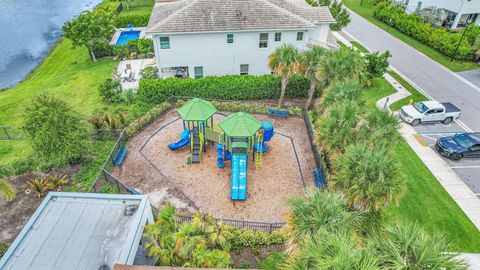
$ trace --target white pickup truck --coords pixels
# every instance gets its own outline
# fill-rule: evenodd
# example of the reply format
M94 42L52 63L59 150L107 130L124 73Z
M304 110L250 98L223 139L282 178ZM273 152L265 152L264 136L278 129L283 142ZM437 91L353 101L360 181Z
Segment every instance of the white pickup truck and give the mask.
M402 107L399 114L402 119L406 122L411 124L412 126L416 126L422 123L441 122L446 125L450 123L455 119L459 118L461 110L451 103L441 103L437 101L421 101L423 102L418 102L411 105L407 105Z

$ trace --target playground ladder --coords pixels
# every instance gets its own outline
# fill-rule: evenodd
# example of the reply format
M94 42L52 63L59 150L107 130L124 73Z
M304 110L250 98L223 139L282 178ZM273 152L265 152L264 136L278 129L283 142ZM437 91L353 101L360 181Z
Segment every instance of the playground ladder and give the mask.
M255 157L255 169L258 170L262 168L263 160L263 153L260 152L256 152Z

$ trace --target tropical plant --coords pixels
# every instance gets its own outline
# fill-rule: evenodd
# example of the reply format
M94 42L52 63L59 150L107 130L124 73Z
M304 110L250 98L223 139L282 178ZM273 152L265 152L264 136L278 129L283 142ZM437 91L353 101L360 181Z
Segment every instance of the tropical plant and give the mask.
M284 100L285 94L289 79L289 77L298 72L300 68L299 62L299 58L300 54L297 48L290 44L284 44L277 48L273 53L269 55L268 59L269 63L269 68L273 71L275 75L282 77L281 84L281 93L278 105L282 105Z
M332 16L335 20L336 21L335 23L330 25L330 28L334 31L338 31L342 29L343 27L347 26L350 21L351 21L348 10L344 7L341 1L333 0L306 0L306 2L315 7L318 6L327 6L329 9Z
M48 183L45 178L36 178L31 180L26 183L26 187L31 190L37 193L37 197L40 197L44 195L44 193L48 191L49 187Z
M319 143L328 149L337 150L344 148L344 146L356 141L358 135L356 128L361 119L360 116L362 116L365 110L365 107L360 105L358 101L346 100L345 101L339 102L329 106L325 111L324 115L319 123L320 134L322 139Z
M77 163L87 152L89 148L89 132L83 118L76 112L69 107L65 102L45 93L35 95L31 103L25 108L25 121L23 127L30 137L34 152L40 161L49 166L54 166Z
M318 74L319 78L327 81L327 87L336 82L342 82L351 80L356 81L366 86L369 83L366 72L366 63L362 55L358 52L346 47L339 48L341 49L330 51L325 56Z
M475 52L475 60L478 61L480 60L480 35L476 37L473 47L473 49Z
M355 231L362 220L362 216L361 212L350 210L347 201L342 194L333 192L323 192L316 189L308 189L305 195L298 195L291 198L288 203L290 208L290 212L287 216L287 229L289 237L287 252L292 253L298 248L298 244L303 242L307 238L320 230L330 233L344 231L351 232Z
M451 252L452 250L448 240L444 235L438 232L428 232L420 227L418 224L398 224L385 230L385 232L377 234L374 239L374 247L379 255L381 268L394 270L401 269L439 269L467 269L467 265L465 261L459 258L457 253Z
M68 179L66 175L62 176L54 175L50 176L47 176L45 179L46 182L49 190L61 191L63 186L68 183Z
M16 192L13 186L5 180L0 179L0 197L2 197L7 201L12 201L16 196Z
M299 67L301 72L306 78L310 80L310 87L308 93L308 98L306 104L306 109L310 108L319 80L318 76L318 72L320 68L323 58L326 53L325 49L319 46L315 45L310 48L310 49L305 51L301 53L299 61L300 65Z
M115 130L117 129L117 125L115 117L110 114L111 113L105 112L104 116L104 120L106 124L107 124L110 129Z
M98 116L90 116L92 117L88 118L88 122L92 124L95 130L96 129L101 129L105 120L104 119L103 117L96 115Z
M157 259L158 265L163 265L189 267L209 267L213 268L228 267L230 263L230 258L229 253L217 248L222 246L225 242L227 237L220 225L216 224L211 216L196 213L190 222L185 222L180 224L176 222L176 211L174 207L170 205L166 205L160 209L156 223L145 226L145 237L150 240L145 245L147 253Z
M119 112L118 115L117 115L121 125L124 127L126 126L127 115L123 112Z
M336 104L345 101L357 101L357 103L363 103L363 98L361 94L360 88L357 82L353 81L346 81L340 82L333 83L331 87L328 90L323 97L322 103L323 107L327 108L334 104Z
M330 233L320 230L310 237L306 239L301 250L289 258L283 266L284 269L291 270L330 269L345 269L372 270L383 269L378 266L379 259L377 255L369 249L362 249L356 242L353 236L346 231Z
M365 121L362 122L362 124L357 126L358 134L358 138L373 145L386 144L396 140L400 137L397 131L399 124L397 118L391 115L390 113L378 110L371 110L365 117Z
M391 204L397 204L401 199L407 190L406 180L400 169L397 161L391 157L386 147L375 145L369 145L365 143L357 143L352 145L348 146L344 154L338 157L335 163L335 175L333 183L334 188L343 192L349 203L358 208L367 211L376 211Z
M70 21L65 23L63 27L64 36L72 41L73 46L86 46L93 61L96 61L96 56L93 49L96 43L108 43L109 39L114 31L115 30L113 14L102 10L96 10L92 12L88 11L83 11L80 15Z

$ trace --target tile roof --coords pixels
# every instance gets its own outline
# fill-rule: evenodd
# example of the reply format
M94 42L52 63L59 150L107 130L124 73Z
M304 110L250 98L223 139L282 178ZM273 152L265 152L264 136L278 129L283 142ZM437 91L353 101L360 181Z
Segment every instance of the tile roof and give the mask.
M221 31L273 29L301 29L314 28L316 23L330 23L334 22L329 10L327 7L312 7L300 0L181 0L172 2L157 2L152 12L148 27L147 32L152 33L195 32Z

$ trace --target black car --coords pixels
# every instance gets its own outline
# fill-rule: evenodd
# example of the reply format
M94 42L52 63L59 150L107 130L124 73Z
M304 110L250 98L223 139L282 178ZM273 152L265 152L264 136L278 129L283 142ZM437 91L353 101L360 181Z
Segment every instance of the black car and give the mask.
M445 137L438 139L435 145L436 150L441 154L449 159L457 161L464 157L480 157L480 132L476 132L474 133L458 133L453 136Z

